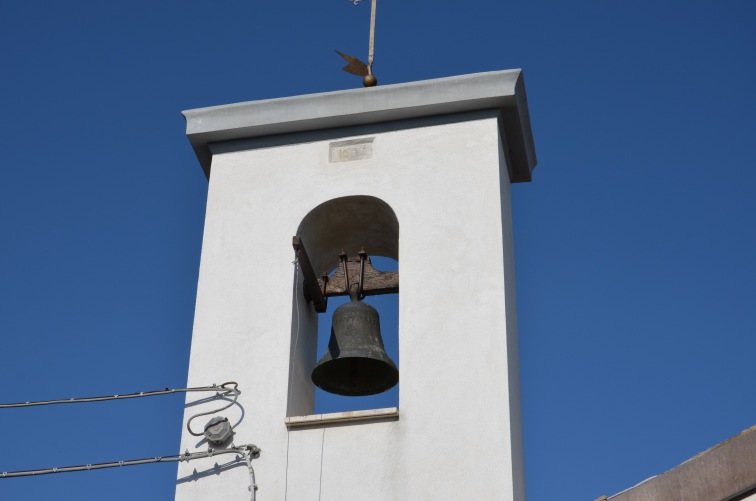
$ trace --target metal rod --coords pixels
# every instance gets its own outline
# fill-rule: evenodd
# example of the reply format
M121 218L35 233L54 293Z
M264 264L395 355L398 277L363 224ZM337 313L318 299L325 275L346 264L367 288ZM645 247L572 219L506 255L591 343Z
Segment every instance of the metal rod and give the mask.
M371 0L371 16L370 35L369 44L368 67L368 74L372 76L372 67L374 59L374 44L375 32L376 10L376 4L377 0Z
M347 293L351 294L350 290L351 290L348 271L347 255L343 249L339 255L340 261L343 268L345 280L345 286Z
M359 272L360 274L359 279L358 294L358 298L361 300L365 298L365 296L363 293L363 284L364 278L365 262L367 258L367 254L362 247L358 253L360 258L360 268Z

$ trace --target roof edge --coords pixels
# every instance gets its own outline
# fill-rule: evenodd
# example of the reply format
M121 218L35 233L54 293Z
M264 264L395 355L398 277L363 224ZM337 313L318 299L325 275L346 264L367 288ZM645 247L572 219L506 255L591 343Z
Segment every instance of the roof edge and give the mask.
M608 498L611 501L633 501L662 499L666 501L732 501L745 493L752 492L756 487L756 432L755 425L691 458L672 469Z
M246 102L188 110L182 112L187 124L187 136L208 178L210 174L212 155L209 144L234 140L354 126L496 108L501 111L503 132L509 145L512 162L512 182L530 181L536 158L522 70L515 69L457 76L399 84Z

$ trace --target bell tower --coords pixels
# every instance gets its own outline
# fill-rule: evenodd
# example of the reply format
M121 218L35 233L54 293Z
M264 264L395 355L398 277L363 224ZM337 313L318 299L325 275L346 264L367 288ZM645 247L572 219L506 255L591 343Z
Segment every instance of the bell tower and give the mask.
M530 181L536 162L522 71L508 70L409 83L227 105L186 111L187 135L210 181L187 386L235 380L241 392L237 404L221 412L234 429L233 443L255 443L262 451L253 461L259 501L480 499L525 500L521 426L510 183ZM393 384L392 361L344 348L341 339L324 355L316 350L318 317L329 294L329 282L321 277L335 271L354 298L348 305L361 305L360 295L399 290L399 404L396 408L314 415L314 382L359 392L364 378L373 393ZM249 474L245 464L228 455L179 465L176 500L248 500ZM388 277L364 272L367 256L385 256L398 260L399 272ZM188 396L184 420L218 407L219 402ZM340 367L321 377L312 370L348 360L364 373L359 382ZM346 312L348 322L361 332L374 323L366 309L363 313ZM206 449L209 443L185 430L180 449ZM370 340L368 352L381 343Z

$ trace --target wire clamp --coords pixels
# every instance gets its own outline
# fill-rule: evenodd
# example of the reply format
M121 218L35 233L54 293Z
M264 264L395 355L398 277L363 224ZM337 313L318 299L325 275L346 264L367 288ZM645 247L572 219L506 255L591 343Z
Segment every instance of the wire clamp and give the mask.
M87 470L90 470L92 465L91 464L87 464L86 466Z

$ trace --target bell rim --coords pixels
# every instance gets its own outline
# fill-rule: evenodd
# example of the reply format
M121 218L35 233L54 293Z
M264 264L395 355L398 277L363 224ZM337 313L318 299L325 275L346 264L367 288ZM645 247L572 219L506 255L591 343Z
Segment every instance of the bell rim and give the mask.
M345 396L367 396L382 393L395 387L399 382L399 371L397 366L390 358L384 359L379 359L361 356L355 356L353 357L342 357L319 362L311 373L311 379L314 385L324 391L334 394ZM356 359L359 359L377 364L386 370L382 370L384 378L379 380L381 384L376 385L367 390L351 391L344 391L345 386L330 385L325 381L318 382L319 378L318 375L323 375L324 369L333 364L337 364L342 365L346 362L350 362Z

